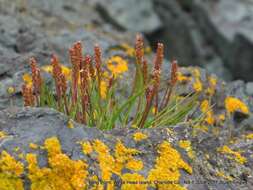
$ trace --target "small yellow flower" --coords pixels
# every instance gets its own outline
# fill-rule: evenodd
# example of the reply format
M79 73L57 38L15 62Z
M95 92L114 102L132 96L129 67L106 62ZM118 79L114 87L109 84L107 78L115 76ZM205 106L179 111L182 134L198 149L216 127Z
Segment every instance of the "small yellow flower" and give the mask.
M126 54L130 57L134 57L135 55L135 49L133 48L129 45L125 43L121 44L121 47L125 50Z
M193 85L194 90L197 92L201 92L203 88L201 81L198 79L196 79Z
M63 73L67 80L71 80L71 71L72 73L71 69L65 66L61 65L62 73ZM52 74L53 68L51 65L45 65L47 66L42 66L41 69L45 72Z
M237 98L233 97L227 97L225 100L225 106L228 113L234 113L235 111L239 111L245 114L249 114L249 110L246 104Z
M177 80L180 82L186 82L190 80L190 77L185 76L180 72L178 72L177 75Z
M128 71L128 64L126 60L119 56L114 56L112 57L108 60L107 65L108 68L115 77L116 77L127 71Z
M9 95L10 94L11 95L15 93L15 88L13 87L8 87L7 91Z

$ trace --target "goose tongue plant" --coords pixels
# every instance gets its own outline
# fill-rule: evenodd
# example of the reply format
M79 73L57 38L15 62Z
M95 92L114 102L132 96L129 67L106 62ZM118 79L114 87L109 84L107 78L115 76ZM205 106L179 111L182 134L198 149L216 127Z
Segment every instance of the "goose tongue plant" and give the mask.
M108 75L106 69L106 65L102 60L101 48L96 44L94 48L94 61L90 55L82 55L83 50L81 42L77 42L69 49L70 61L72 66L71 81L65 76L58 58L54 54L51 59L52 75L54 80L55 88L55 92L46 85L41 77L40 70L34 58L30 60L32 75L32 85L26 84L23 85L22 92L25 106L34 106L41 107L45 106L54 108L66 114L72 119L90 126L96 126L102 129L111 129L117 125L122 126L130 125L140 127L152 127L176 124L181 121L184 121L196 104L195 96L191 96L184 98L179 102L176 100L175 89L177 82L177 74L178 68L176 60L172 62L171 73L165 88L164 93L161 93L161 71L164 55L164 47L162 43L158 43L155 57L153 63L153 68L151 74L149 74L148 62L144 56L144 42L141 35L137 35L135 47L136 66L134 79L132 85L132 91L130 97L126 98L124 96L120 97L115 95L119 87L116 82L122 78L117 76L127 70L126 65L124 65L124 69L119 66L112 70L117 69L117 74L112 73ZM109 67L112 68L111 62Z

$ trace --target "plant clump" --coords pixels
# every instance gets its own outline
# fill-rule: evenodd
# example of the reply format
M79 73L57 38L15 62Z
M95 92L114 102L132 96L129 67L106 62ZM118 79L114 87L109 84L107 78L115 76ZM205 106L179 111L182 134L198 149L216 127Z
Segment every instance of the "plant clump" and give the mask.
M125 126L130 125L142 128L170 125L183 121L196 104L195 97L192 95L184 98L180 101L176 101L175 89L178 81L178 65L176 60L172 60L171 71L168 77L165 88L161 86L161 76L164 53L164 47L162 43L158 43L152 69L150 68L147 60L144 55L145 53L144 41L141 35L137 35L136 39L134 55L135 55L135 73L133 77L132 85L130 86L131 92L129 97L119 93L121 89L119 82L122 78L122 74L128 71L128 61L118 55L109 58L105 63L102 58L102 52L100 47L97 43L94 48L94 55L83 54L83 48L81 42L76 42L69 50L69 55L72 69L67 68L61 64L59 59L56 55L52 55L51 61L51 65L45 66L39 68L35 58L30 58L31 73L31 77L27 74L23 75L24 83L22 91L25 106L50 107L54 108L64 113L74 120L89 126L96 126L102 129L113 129L116 125ZM44 81L41 73L42 71L51 73L56 88L49 87Z

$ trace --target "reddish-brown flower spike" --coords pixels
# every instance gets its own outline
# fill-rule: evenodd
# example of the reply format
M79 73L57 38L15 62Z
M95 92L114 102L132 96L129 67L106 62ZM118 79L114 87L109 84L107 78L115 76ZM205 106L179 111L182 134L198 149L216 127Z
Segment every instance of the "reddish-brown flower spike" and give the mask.
M64 96L65 96L67 89L67 83L66 78L62 72L59 76L59 84L61 91L61 95Z
M32 88L24 84L22 86L22 93L24 101L24 106L34 106L34 98Z
M137 34L136 37L135 47L135 51L137 62L137 64L141 64L144 56L144 45L143 38L141 34Z
M95 58L94 56L95 61L95 65L98 71L99 70L100 72L101 65L101 61L102 63L101 58L102 60L101 55L101 49L97 43L94 48L94 50L95 56L94 54Z
M143 61L142 71L143 73L143 77L144 85L146 85L148 81L148 68L147 61L145 58Z
M35 92L36 102L38 106L39 104L39 97L41 90L42 82L41 73L40 75L40 70L37 65L37 60L36 62L35 58L31 58L30 61L30 65L32 72L33 89L34 94Z
M61 88L62 82L60 77L62 73L62 70L58 59L56 55L52 55L51 61L52 69L53 67L52 71L54 80L55 80L56 92L58 98L60 101L60 99L63 94L62 95L62 90Z
M79 41L74 44L74 48L76 53L76 58L78 62L78 63L76 64L80 66L82 62L83 58L82 57L82 45L80 41Z
M87 65L89 73L89 75L92 79L93 77L94 79L95 73L92 63L92 59L90 55L86 55L85 58L85 64Z
M171 77L170 82L173 87L176 83L178 78L177 79L178 69L178 64L177 60L173 60L171 66L171 75L170 79Z
M164 45L162 43L158 43L157 48L157 50L155 59L154 66L155 70L157 70L161 69L161 65L162 65L164 57Z

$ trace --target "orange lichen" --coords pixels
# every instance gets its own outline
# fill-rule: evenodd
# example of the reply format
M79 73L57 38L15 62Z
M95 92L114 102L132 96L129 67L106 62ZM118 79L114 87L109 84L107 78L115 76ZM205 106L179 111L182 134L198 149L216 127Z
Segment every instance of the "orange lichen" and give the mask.
M84 154L89 154L93 151L92 144L91 146L90 142L81 142L82 150Z
M0 189L3 190L24 190L24 189L22 181L21 176L24 171L24 168L22 163L17 161L9 154L5 151L2 151L0 158Z
M127 162L126 167L126 168L131 170L138 171L143 169L143 162L140 160L131 159L131 160Z
M148 136L147 135L140 132L135 132L137 133L133 134L133 139L138 142L139 141L141 141L147 138Z
M49 167L41 168L38 166L37 159L37 155L31 153L27 154L26 159L28 163L28 169L29 173L28 176L31 182L31 190L40 190L53 189L58 190L62 189L63 186L65 190L82 190L86 188L85 180L88 174L87 170L87 166L85 162L81 160L71 160L67 155L63 154L61 150L61 146L59 140L55 137L53 137L45 140L45 148L48 153L48 161Z
M191 143L189 140L180 140L179 142L179 146L184 149L187 153L187 154L189 157L189 158L193 159L194 157L194 151L192 150Z
M209 86L206 91L208 95L212 95L211 96L215 94L216 87L217 83L217 79L213 77L209 77L209 81L208 79L209 83Z
M215 174L219 177L223 177L222 178L228 181L233 181L233 178L232 177L227 175L222 171L219 171Z
M229 114L236 112L234 111L239 111L245 114L249 114L249 110L246 104L239 99L234 97L227 97L225 100L225 105L226 109Z
M199 79L195 79L195 82L193 84L193 89L197 92L201 92L203 88L201 81Z
M29 147L32 149L38 149L39 147L37 144L31 143L30 142Z
M207 124L212 125L214 124L215 120L214 118L212 109L208 101L209 100L206 100L202 101L202 102L200 107L203 114L204 112L205 116L205 120Z
M232 150L227 146L225 144L225 146L218 148L218 152L220 152L224 154L227 154L229 159L235 160L237 162L241 164L243 164L247 162L247 159L244 157L238 152Z
M147 190L147 184L141 182L145 182L145 177L137 173L127 173L122 175L122 179L125 183L122 185L121 190Z
M156 159L155 166L149 173L148 178L148 180L153 181L164 181L171 182L171 184L167 183L161 184L163 183L158 183L156 187L153 183L152 186L162 190L186 190L186 188L181 186L179 183L180 175L180 169L184 169L185 170L189 173L191 174L192 173L192 169L187 163L183 161L180 155L177 150L172 147L169 142L165 141L164 142L160 144L158 149L159 157Z

